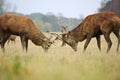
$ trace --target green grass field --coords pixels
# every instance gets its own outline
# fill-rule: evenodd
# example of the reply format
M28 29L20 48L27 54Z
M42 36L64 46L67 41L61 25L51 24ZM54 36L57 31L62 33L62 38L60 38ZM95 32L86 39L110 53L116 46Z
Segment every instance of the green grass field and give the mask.
M29 42L29 46L27 54L26 52L22 50L21 44L18 37L15 44L10 43L5 46L6 51L4 54L0 48L0 80L120 80L120 53L119 55L116 51L117 44L117 40L116 38L112 33L111 37L113 44L111 49L109 53L106 53L107 45L103 37L102 38L101 42L102 46L102 51L100 52L97 47L96 40L97 39L92 39L88 47L86 52L83 52L83 50L84 42L79 42L78 49L78 50L79 51L75 52L68 46L60 47L61 43L60 41L56 41L55 45L52 45L48 52L44 52L42 48L38 46L35 46L30 40Z

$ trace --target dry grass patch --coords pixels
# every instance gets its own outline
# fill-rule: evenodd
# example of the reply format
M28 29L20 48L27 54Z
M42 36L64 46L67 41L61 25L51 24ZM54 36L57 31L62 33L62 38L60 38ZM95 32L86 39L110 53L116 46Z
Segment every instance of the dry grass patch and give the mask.
M57 46L52 45L50 49L49 49L47 53L43 51L44 50L40 47L35 45L29 41L29 45L28 52L22 51L22 48L18 37L17 40L15 44L9 44L5 46L6 50L6 51L4 54L0 49L0 80L120 80L120 75L119 77L120 71L120 54L117 54L116 52L117 42L116 44L117 39L113 37L116 37L112 35L111 36L113 44L110 53L106 54L106 50L107 46L105 41L102 37L102 51L100 52L97 47L96 40L94 39L92 39L88 47L86 52L82 52L84 43L85 42L79 43L78 49L79 48L77 52L75 52L68 46L60 47L61 43L60 41L57 41L55 45Z

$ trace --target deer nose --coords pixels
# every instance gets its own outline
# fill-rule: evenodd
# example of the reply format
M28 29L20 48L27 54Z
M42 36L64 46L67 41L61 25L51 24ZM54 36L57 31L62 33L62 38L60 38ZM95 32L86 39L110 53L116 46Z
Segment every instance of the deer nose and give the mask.
M77 48L73 48L74 51L77 51Z
M77 49L74 49L74 51L77 51Z

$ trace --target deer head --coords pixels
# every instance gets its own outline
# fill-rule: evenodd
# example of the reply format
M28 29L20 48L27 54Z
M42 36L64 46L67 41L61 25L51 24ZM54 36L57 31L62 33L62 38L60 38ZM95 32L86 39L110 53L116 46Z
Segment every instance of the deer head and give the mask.
M78 40L77 42L72 35L73 34L69 31L68 33L64 34L62 34L62 41L66 43L72 48L75 50L73 51L77 51Z
M42 45L41 45L44 50L46 51L50 48L51 44L55 43L53 42L55 41L51 41L50 39L45 39L42 41Z

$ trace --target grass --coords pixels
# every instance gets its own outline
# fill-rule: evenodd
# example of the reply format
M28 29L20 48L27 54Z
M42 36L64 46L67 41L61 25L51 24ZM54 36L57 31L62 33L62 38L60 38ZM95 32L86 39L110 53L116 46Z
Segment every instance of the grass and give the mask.
M55 45L57 46L52 45L50 49L49 49L47 53L43 51L44 50L40 47L35 45L29 41L29 45L28 52L23 51L18 37L17 40L15 44L10 43L5 46L6 51L4 54L0 49L0 80L120 80L120 54L116 53L117 40L114 35L111 35L112 40L113 44L111 50L108 54L106 53L107 45L104 39L102 37L102 51L100 52L97 47L95 39L92 39L88 47L86 52L81 51L83 50L84 42L80 43L79 42L78 50L79 51L75 52L68 46L60 47L61 43L60 41L57 41Z

